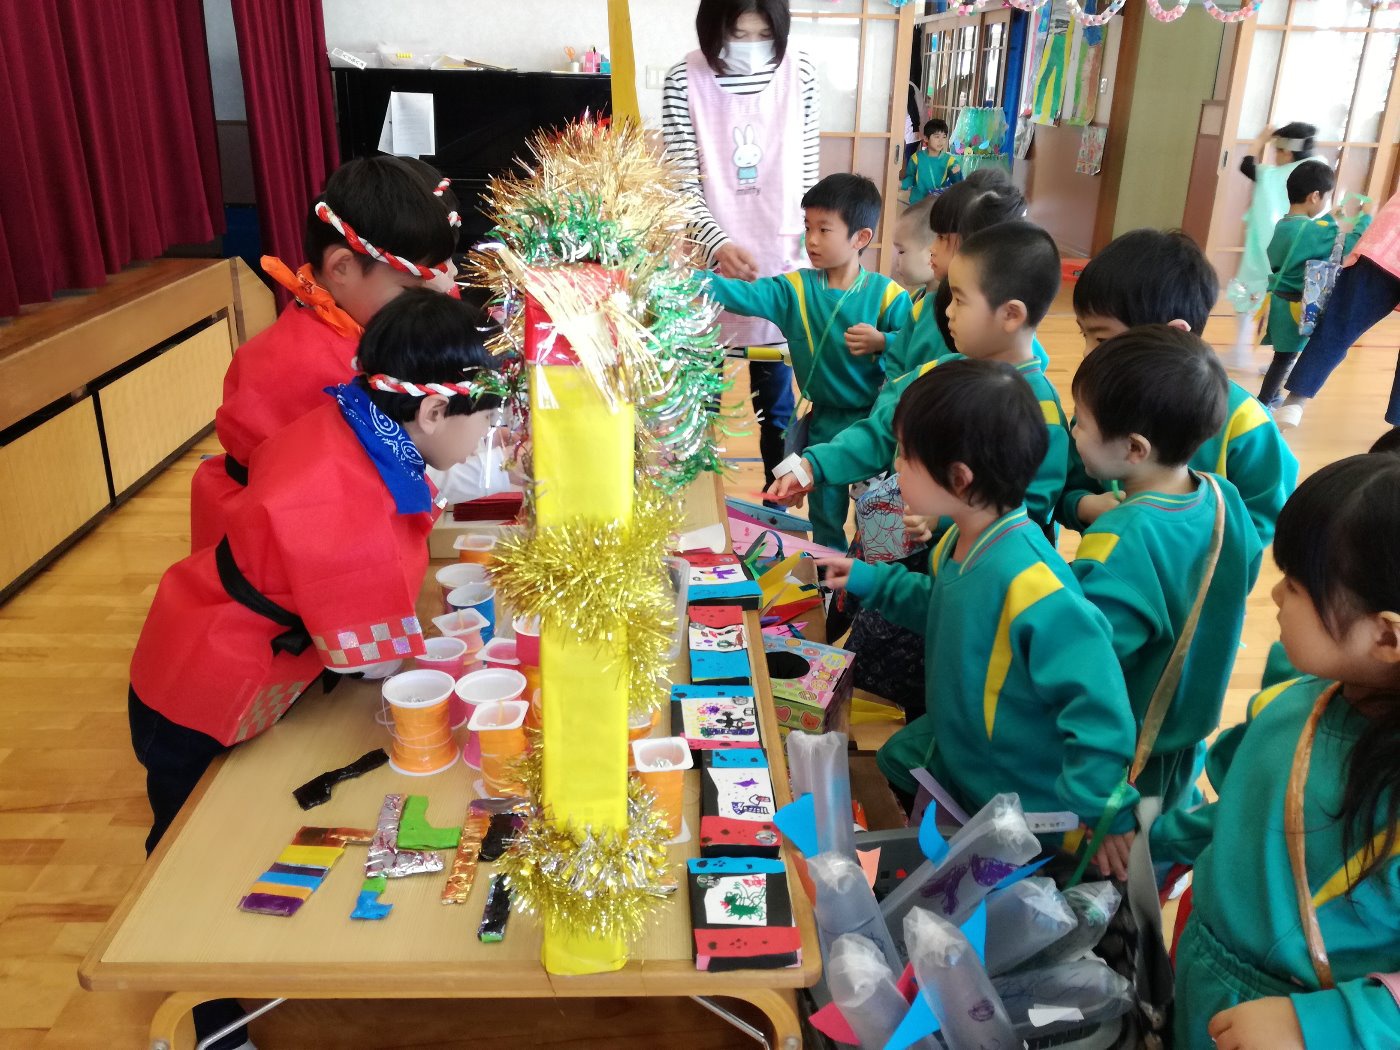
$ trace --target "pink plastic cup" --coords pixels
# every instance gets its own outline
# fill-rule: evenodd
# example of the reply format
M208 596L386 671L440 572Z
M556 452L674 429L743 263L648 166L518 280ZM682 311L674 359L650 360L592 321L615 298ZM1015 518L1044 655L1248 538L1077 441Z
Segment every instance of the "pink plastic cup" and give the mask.
M522 667L540 667L540 621L538 617L517 616L513 619L512 624L516 642L516 657Z
M526 679L519 671L505 668L488 668L467 674L456 683L455 694L472 713L478 705L490 702L520 700L526 687ZM480 769L480 742L475 733L470 731L462 750L463 761L472 768Z
M498 637L493 639L483 647L478 656L481 663L487 668L504 668L514 670L519 670L520 662L517 657L517 644L515 639Z

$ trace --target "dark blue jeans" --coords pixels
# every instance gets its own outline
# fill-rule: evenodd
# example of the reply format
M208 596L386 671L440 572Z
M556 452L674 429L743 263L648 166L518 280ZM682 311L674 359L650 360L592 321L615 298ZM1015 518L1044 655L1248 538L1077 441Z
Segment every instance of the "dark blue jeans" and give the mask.
M752 405L759 420L759 435L760 453L764 464L765 488L772 484L774 477L773 470L784 458L784 433L792 420L795 409L792 369L789 365L775 362L749 362L749 373Z
M1400 279L1363 256L1352 266L1342 270L1338 276L1330 299L1312 335L1288 377L1287 388L1291 394L1310 398L1316 396L1330 375L1342 361L1356 340L1400 305ZM1398 360L1385 420L1392 425L1400 425L1400 361Z
M147 856L152 852L215 758L228 749L211 737L175 723L146 705L129 689L128 704L129 722L133 746L137 759L147 770L147 793L153 816L153 824L146 841ZM202 1039L242 1017L245 1011L235 999L220 999L196 1005L192 1011L197 1039ZM214 1050L232 1050L248 1040L248 1032L244 1026L214 1044Z

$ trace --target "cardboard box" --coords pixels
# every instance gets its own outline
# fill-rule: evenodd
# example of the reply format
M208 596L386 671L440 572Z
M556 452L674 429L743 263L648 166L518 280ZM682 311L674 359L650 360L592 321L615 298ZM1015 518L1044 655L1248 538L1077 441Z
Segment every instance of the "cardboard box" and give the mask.
M845 650L799 638L777 638L765 635L764 646L772 689L776 717L783 735L794 729L808 732L847 731L853 684L852 666L856 656Z

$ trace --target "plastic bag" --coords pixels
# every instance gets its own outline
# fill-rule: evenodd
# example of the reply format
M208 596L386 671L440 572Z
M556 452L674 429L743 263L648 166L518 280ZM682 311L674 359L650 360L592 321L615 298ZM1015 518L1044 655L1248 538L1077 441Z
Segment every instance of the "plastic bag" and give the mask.
M1077 929L1078 918L1050 878L1026 878L988 897L988 929L985 961L989 973L994 976L1008 972Z
M872 890L858 861L840 852L821 853L808 862L808 871L816 892L814 907L823 957L829 959L836 939L846 934L858 934L877 945L891 970L901 970L903 966Z
M1017 794L996 795L948 841L948 852L939 863L925 862L883 900L881 910L903 956L907 958L899 939L905 915L916 905L950 920L956 927L966 920L995 885L1039 853L1040 844L1027 825Z
M1018 1034L1025 1039L1032 1039L1114 1019L1126 1014L1133 1005L1134 995L1131 983L1098 959L1084 959L1045 968L1025 970L995 978L993 983ZM1069 1016L1035 1025L1030 1012L1038 1007L1078 1011L1079 1017Z
M1078 920L1074 931L1034 956L1026 965L1026 969L1043 967L1077 959L1099 944L1122 900L1121 892L1109 881L1080 884L1065 891L1063 895Z
M847 752L848 740L846 734L832 732L822 734L790 733L787 740L787 751L795 796L812 793L819 853L836 852L854 859L855 855L854 824Z
M827 983L833 1000L856 1036L862 1050L883 1050L907 1011L909 1005L897 988L895 976L879 947L868 938L855 934L846 934L837 938L825 963ZM931 1034L912 1044L913 1050L937 1050L942 1044Z
M941 1033L950 1050L980 1050L985 1047L1013 1048L1021 1044L1004 1006L977 954L961 930L945 919L923 908L913 908L904 919L905 938L919 988L940 1024Z

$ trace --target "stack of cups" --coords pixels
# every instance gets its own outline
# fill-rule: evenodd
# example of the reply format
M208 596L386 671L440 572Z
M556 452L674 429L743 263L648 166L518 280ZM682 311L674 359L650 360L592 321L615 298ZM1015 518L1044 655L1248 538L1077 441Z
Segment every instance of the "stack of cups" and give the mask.
M453 693L454 681L451 675L440 670L418 669L395 675L385 680L382 690L392 739L390 764L397 772L418 776L432 775L451 767L456 762L457 752L451 733L449 701Z
M687 741L680 737L665 737L633 741L632 751L638 777L656 798L655 812L668 821L671 840L677 840L683 831L684 772L693 767L693 758Z
M490 564L494 559L494 548L497 542L496 537L485 535L461 535L454 542L454 546L458 553L460 562L476 564L484 566Z
M451 610L461 612L470 610L480 614L486 620L486 626L482 628L481 636L483 643L489 643L495 635L495 589L487 582L476 582L457 587L446 595L446 601Z
M487 575L485 567L478 564L457 562L447 565L437 570L435 577L442 594L444 612L451 612L453 607L448 601L448 595L458 588L473 584L483 584L487 582Z
M527 679L527 693L532 702L532 712L530 720L534 728L538 728L538 705L533 699L540 689L540 617L517 616L512 621L512 627L515 637L515 656L519 664L518 669Z
M494 668L475 671L467 674L456 683L456 695L473 715L479 706L495 703L520 701L526 687L525 677L517 671L505 668ZM481 769L481 741L474 727L474 718L468 721L468 736L462 750L463 761L472 768ZM528 707L528 703L521 703L522 711Z
M455 682L466 673L469 660L474 658L465 640L460 637L435 637L425 639L425 654L416 658L417 665L425 669L441 671L451 676ZM456 693L455 688L449 700L450 725L453 730L459 729L468 721L471 712Z
M519 700L487 702L477 706L468 727L480 742L480 766L485 793L492 797L521 796L525 790L519 779L517 764L526 749L524 722L528 704Z

